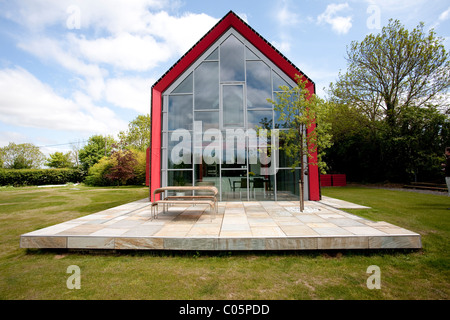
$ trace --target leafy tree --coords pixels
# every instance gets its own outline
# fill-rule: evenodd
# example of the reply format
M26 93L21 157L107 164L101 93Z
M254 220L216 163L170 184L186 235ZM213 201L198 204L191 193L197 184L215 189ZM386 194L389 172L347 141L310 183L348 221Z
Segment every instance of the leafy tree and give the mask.
M79 159L83 169L86 171L95 164L102 158L110 155L112 150L112 145L116 142L112 136L107 136L95 135L90 137L87 144L83 148L79 150L78 155L79 153Z
M304 199L303 195L304 175L307 163L309 163L315 153L318 152L318 161L320 168L324 168L325 164L322 160L323 151L330 146L331 137L329 133L330 126L326 116L329 108L329 104L314 94L311 94L306 88L307 80L304 80L302 76L297 76L297 86L290 88L286 86L280 86L281 92L277 92L277 98L275 101L268 99L274 106L275 111L279 114L278 122L285 122L284 126L285 130L280 130L280 139L282 142L282 147L280 147L288 158L292 159L291 166L293 170L297 167L301 167L299 184L300 204L300 210L304 211ZM306 164L304 158L308 159Z
M6 146L0 149L0 156L3 168L16 169L33 169L41 167L45 160L45 155L40 151L38 147L30 143L16 144L11 142Z
M123 131L119 133L119 139L125 143L129 146L134 148L138 150L145 151L150 145L150 141L151 131L150 133L151 125L151 119L149 114L145 115L139 115L132 121L128 125L128 129L125 133Z
M420 107L432 104L439 107L448 105L448 100L442 99L450 86L450 64L447 53L443 44L444 39L436 36L434 30L430 30L427 35L423 30L425 25L421 23L410 32L397 20L390 20L388 25L382 29L381 34L368 34L362 42L353 41L347 49L347 60L348 66L345 73L340 73L337 82L330 85L331 98L340 103L352 105L357 108L372 121L385 117L391 128L395 127L398 115L404 108L412 106Z
M128 149L117 149L112 152L111 158L116 163L111 169L110 167L109 173L105 176L109 179L123 185L130 179L135 178L134 168L137 164L137 161L132 151Z
M443 39L436 36L432 29L425 35L423 22L411 32L405 29L398 20L390 20L389 24L377 35L370 34L361 42L353 41L347 51L348 66L345 73L340 73L337 82L330 84L330 101L335 102L336 109L331 112L333 139L333 146L325 157L333 171L345 172L354 181L392 181L405 182L412 179L421 179L426 180L437 179L439 170L438 161L448 140L448 90L450 86L450 64L447 53L443 45Z
M71 152L64 153L60 152L56 152L54 153L49 155L46 165L51 168L71 168L74 166L71 160L72 154Z

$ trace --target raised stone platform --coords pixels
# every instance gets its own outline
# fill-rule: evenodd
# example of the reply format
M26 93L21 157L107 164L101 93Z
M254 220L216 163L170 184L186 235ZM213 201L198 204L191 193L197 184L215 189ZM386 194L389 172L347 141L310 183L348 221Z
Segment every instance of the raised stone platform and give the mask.
M217 214L210 212L208 206L172 206L167 213L160 213L157 219L151 219L150 202L146 199L134 202L21 235L20 244L22 248L108 249L171 250L310 250L335 249L421 249L421 238L419 234L385 222L373 222L341 210L347 208L367 208L339 200L325 197L321 202L306 202L304 212L298 211L298 202L282 201L219 202L219 210Z

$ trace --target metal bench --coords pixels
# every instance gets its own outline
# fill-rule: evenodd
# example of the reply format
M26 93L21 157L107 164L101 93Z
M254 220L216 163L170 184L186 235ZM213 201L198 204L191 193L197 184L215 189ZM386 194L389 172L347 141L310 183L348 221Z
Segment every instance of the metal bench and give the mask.
M163 213L167 207L165 206L180 204L187 204L191 205L202 204L206 204L210 206L210 210L213 210L215 215L218 211L217 202L217 196L218 190L216 187L208 186L184 186L176 187L164 187L156 189L153 193L152 212L152 219L157 218L158 212L158 207L161 203L163 206ZM211 192L213 195L185 196L187 195L179 196L168 196L161 200L155 200L157 194L163 193L166 191L190 191Z

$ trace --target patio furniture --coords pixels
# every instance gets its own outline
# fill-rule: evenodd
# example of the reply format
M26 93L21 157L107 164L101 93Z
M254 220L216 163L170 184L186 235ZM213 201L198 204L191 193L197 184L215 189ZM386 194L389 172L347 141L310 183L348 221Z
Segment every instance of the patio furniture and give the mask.
M217 200L218 188L211 186L170 186L166 187L162 187L157 189L153 192L152 213L152 219L157 218L158 212L158 207L161 203L163 206L163 213L167 206L177 204L186 204L191 205L202 204L206 204L210 206L210 210L214 210L214 214L216 214L218 210L217 205ZM190 192L197 192L204 193L201 195L187 195L171 196L167 196L162 200L155 200L156 194L163 193L167 191ZM205 191L211 193L211 195L204 195Z
M256 188L261 189L263 189L264 194L264 198L266 198L266 192L265 182L263 178L254 178L253 181L253 192L255 200L256 198L256 194L255 190Z

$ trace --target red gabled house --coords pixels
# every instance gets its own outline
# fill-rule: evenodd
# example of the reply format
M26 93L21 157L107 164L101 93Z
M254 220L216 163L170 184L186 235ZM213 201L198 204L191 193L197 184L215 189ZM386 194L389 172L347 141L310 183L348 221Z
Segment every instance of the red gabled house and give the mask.
M158 187L172 185L214 185L219 188L220 200L290 200L298 198L298 183L300 170L292 171L284 154L280 153L277 163L270 163L277 168L271 174L260 169L268 164L263 162L258 157L260 138L252 140L254 130L262 127L282 130L283 126L271 104L267 102L267 98L275 99L280 85L295 86L296 75L301 75L308 80L307 89L315 94L315 83L231 10L153 85L151 92L152 139L148 154L147 178L151 192ZM320 200L318 166L313 164L308 166L308 173L305 177L305 200ZM317 161L315 155L312 162Z

